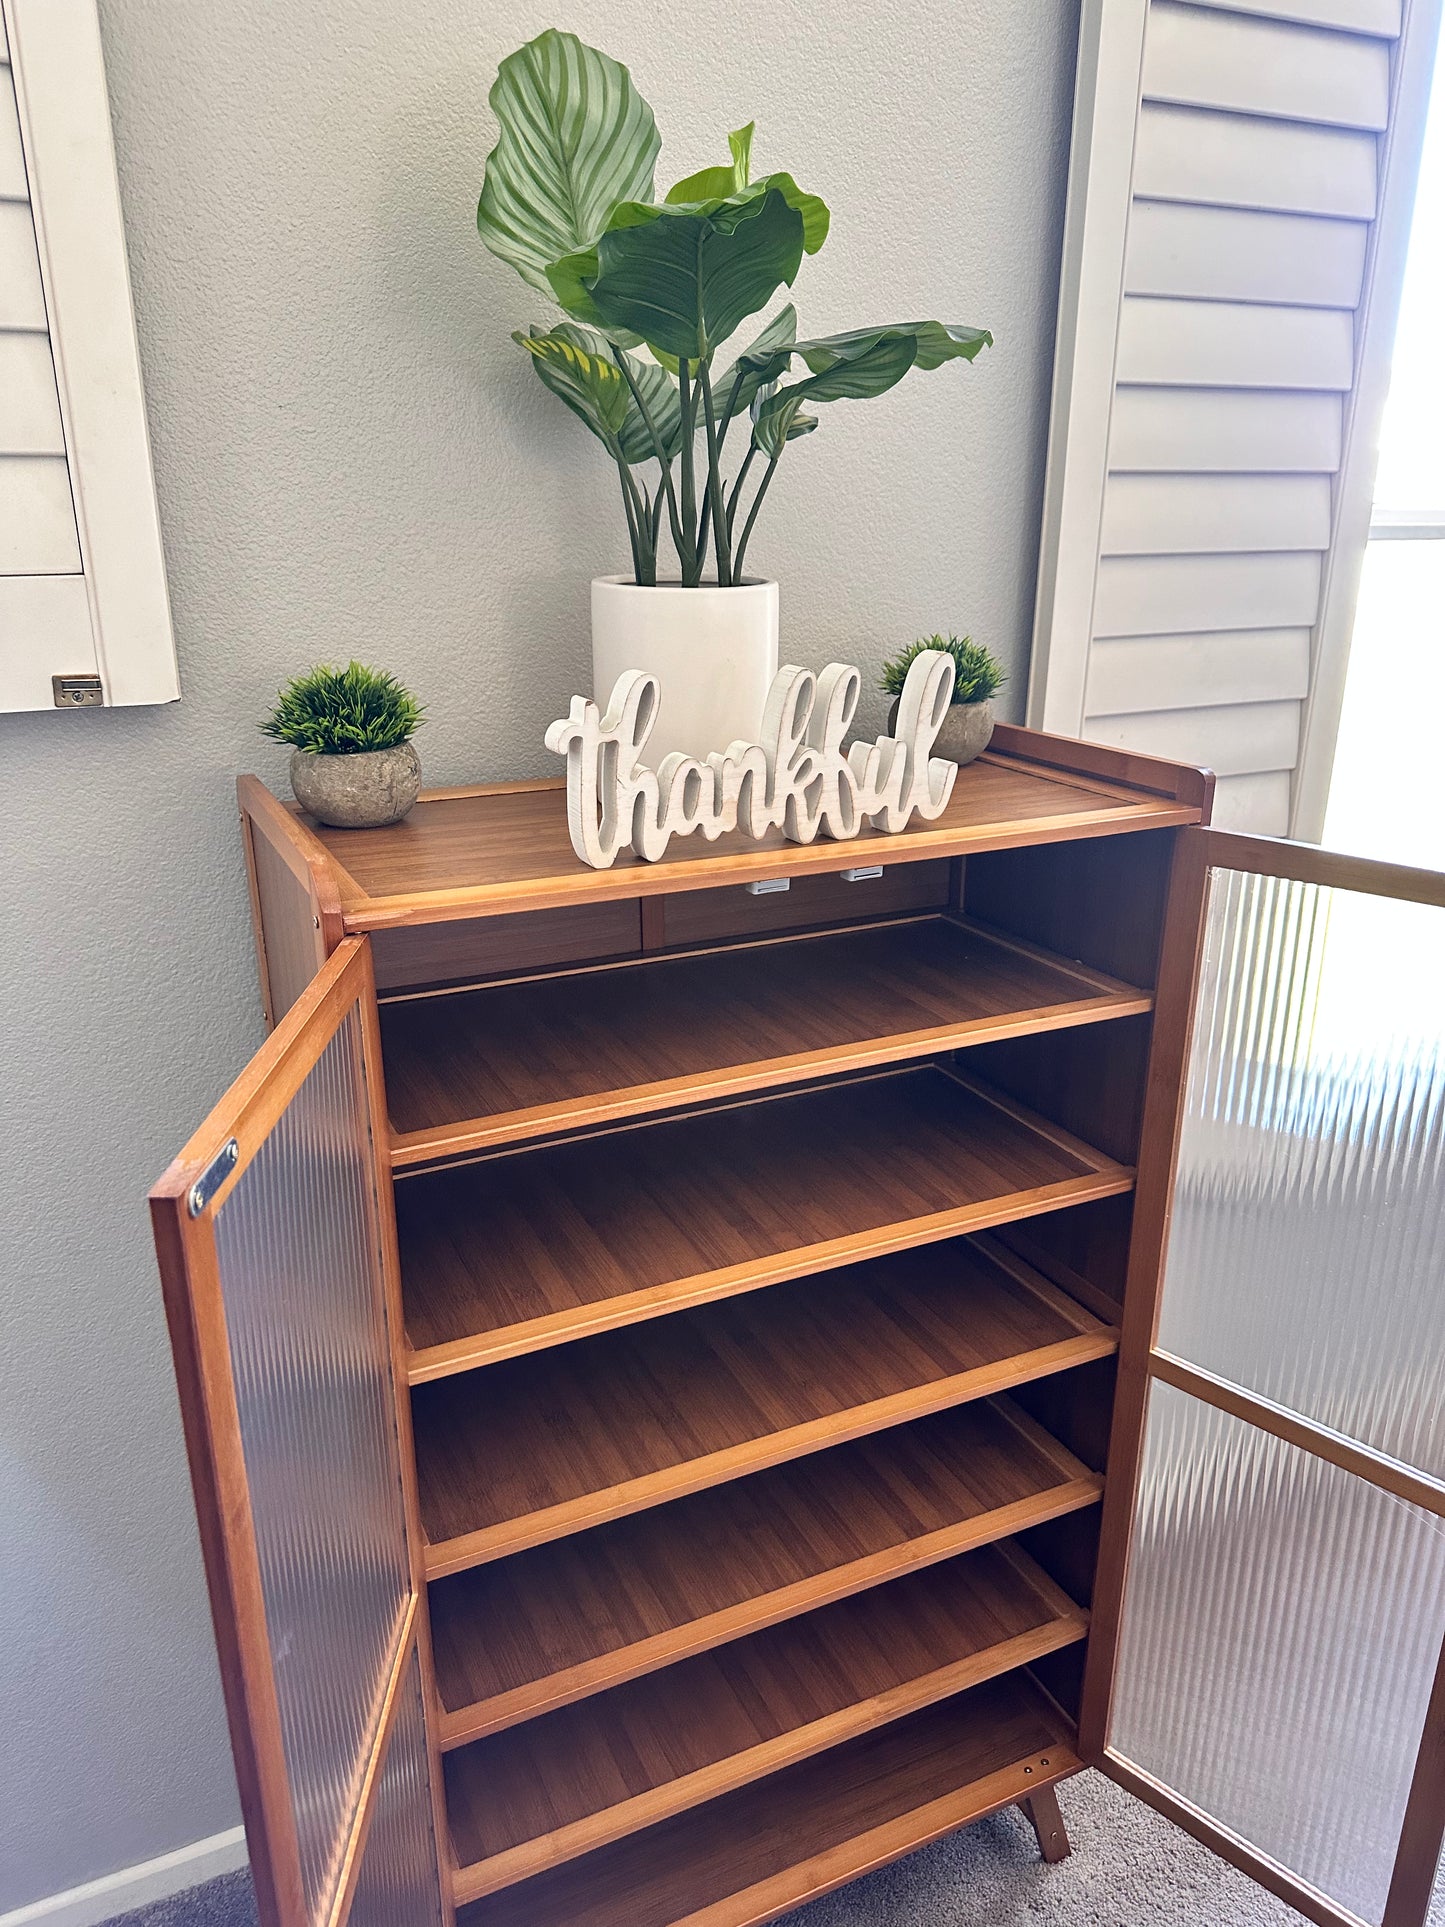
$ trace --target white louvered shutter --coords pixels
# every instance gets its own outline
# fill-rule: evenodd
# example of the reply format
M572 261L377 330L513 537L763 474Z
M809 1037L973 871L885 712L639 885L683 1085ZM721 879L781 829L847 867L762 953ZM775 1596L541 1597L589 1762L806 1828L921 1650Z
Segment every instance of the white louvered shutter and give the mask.
M94 0L0 0L0 712L54 707L56 677L97 679L105 704L165 703L179 695Z
M1083 23L1029 719L1035 726L1212 766L1220 776L1215 821L1269 833L1312 833L1300 817L1298 776L1307 726L1318 755L1330 754L1359 564L1440 0L1088 0Z

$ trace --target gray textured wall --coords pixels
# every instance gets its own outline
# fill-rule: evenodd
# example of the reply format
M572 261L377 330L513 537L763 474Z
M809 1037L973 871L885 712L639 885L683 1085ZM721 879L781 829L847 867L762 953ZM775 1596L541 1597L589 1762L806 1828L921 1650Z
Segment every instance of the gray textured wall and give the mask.
M586 678L586 583L622 562L625 539L609 476L585 434L539 387L507 335L537 304L477 243L471 213L491 132L485 94L498 58L545 24L567 24L629 62L663 129L665 179L722 156L724 130L756 115L760 164L787 166L834 206L834 236L795 290L806 332L929 314L993 327L1000 345L975 365L918 377L881 403L837 405L781 473L751 560L782 580L785 654L809 664L840 656L869 665L926 626L967 625L1011 666L1007 713L1021 713L1039 511L1075 27L1068 0L868 0L736 6L698 0L672 46L645 0L585 0L560 16L529 1L102 0L101 11L185 697L168 710L0 718L5 803L0 968L6 1015L0 1214L6 1266L0 1389L0 1753L0 1911L228 1827L237 1814L162 1319L141 1201L148 1183L246 1058L260 1032L230 786L237 768L282 769L252 725L286 672L353 651L400 671L431 706L420 749L434 781L477 780L544 770L541 730Z

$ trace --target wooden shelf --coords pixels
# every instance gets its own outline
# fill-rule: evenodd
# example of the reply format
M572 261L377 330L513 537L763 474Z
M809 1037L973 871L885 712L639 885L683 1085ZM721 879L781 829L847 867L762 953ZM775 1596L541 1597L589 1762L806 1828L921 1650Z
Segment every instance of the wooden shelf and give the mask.
M590 870L570 849L563 781L545 780L427 792L403 821L380 829L336 830L293 814L290 827L299 850L326 870L346 930L364 930L718 886L781 875L824 874L873 863L890 864L1202 821L1213 779L1183 766L999 724L988 753L961 771L943 816L891 836L868 830L852 841L792 845L776 830L758 841L735 833L708 844L697 836L676 839L660 861L648 864L624 850L610 870Z
M1019 1549L999 1545L976 1551L777 1625L455 1752L446 1761L447 1808L457 1866L455 1898L473 1900L612 1842L1082 1639L1088 1617Z
M1011 1673L743 1789L468 1906L458 1917L459 1927L684 1927L752 1927L1077 1770L1080 1764L1063 1718L1023 1673Z
M466 990L401 997L380 1008L395 1162L399 1165L669 1107L1006 1037L1147 1011L1153 999L1143 991L950 918L932 915L830 934L745 944Z
M395 1186L411 1379L417 1383L848 1262L1130 1189L1133 1172L1018 1107L932 1065L732 1105L411 1176Z
M413 1416L428 1574L443 1575L1101 1356L1116 1350L1117 1334L1022 1263L962 1241L930 1246L715 1304L469 1375L420 1386L413 1391Z
M1005 1396L918 1420L438 1581L428 1589L443 1748L455 1747L791 1617L1098 1501L1103 1482Z

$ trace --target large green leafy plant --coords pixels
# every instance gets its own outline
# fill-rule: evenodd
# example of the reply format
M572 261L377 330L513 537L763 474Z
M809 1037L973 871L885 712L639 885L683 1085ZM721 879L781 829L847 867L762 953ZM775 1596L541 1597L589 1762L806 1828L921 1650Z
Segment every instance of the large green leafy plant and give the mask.
M699 585L710 558L719 586L738 584L757 515L787 445L816 428L820 403L880 396L913 368L929 370L955 359L972 360L993 337L985 330L931 321L893 324L800 341L795 310L786 304L725 369L716 358L742 323L765 308L828 237L829 209L782 171L752 177L752 124L728 136L731 160L681 179L657 202L653 174L661 143L653 115L623 66L569 34L552 28L503 60L490 96L501 134L487 161L477 220L485 245L561 308L567 319L514 334L542 380L604 444L620 478L637 583L654 585L664 513L685 586ZM723 473L734 421L747 417L747 444L730 477Z

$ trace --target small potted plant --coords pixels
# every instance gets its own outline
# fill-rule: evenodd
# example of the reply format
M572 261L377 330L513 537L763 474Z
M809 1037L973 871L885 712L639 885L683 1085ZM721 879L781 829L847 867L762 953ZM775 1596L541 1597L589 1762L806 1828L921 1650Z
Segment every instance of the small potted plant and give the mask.
M322 664L290 681L279 693L274 710L260 726L264 735L293 747L288 776L297 802L320 822L341 828L379 827L402 819L416 801L421 785L421 765L410 739L423 720L422 708L394 676L351 661L344 670Z
M942 651L952 656L957 666L952 703L934 747L934 754L963 766L975 759L988 745L994 726L993 697L1005 679L1000 665L986 648L966 637L936 635L915 641L884 664L879 687L895 698L889 713L889 728L894 727L900 695L911 663L923 651Z
M629 574L598 577L592 591L593 689L604 703L619 673L639 668L659 675L664 699L647 755L654 762L673 749L699 756L755 734L778 661L778 584L746 573L749 541L784 452L819 426L821 405L881 396L910 373L973 360L992 338L983 328L931 320L884 323L830 335L800 338L793 304L782 306L739 352L728 346L744 323L763 312L828 238L830 209L783 170L754 171L754 124L728 134L728 158L660 189L654 170L662 142L651 110L622 64L570 34L550 28L502 61L489 97L500 134L487 162L477 217L481 239L554 311L514 335L542 382L599 440L620 482L632 563Z

